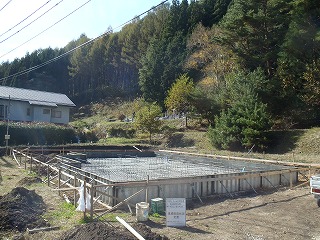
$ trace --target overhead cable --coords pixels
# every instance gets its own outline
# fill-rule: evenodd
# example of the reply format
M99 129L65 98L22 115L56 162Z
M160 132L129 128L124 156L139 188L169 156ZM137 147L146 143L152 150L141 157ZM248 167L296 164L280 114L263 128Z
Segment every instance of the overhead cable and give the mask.
M1 41L0 42L1 43L2 43L10 38L20 32L24 29L29 26L37 20L39 19L50 11L55 7L59 5L62 1L63 1L65 0L61 0L45 12L38 17L22 28L13 34L9 36Z
M114 30L112 29L92 39L85 42L78 46L73 48L66 52L43 63L30 68L8 76L6 77L1 78L0 81L2 82L12 77L16 77L21 76L28 73L43 67L62 58L79 49L89 44L102 37L111 33ZM164 0L164 1L144 12L120 25L113 29L123 28L122 27L125 25L142 16L156 8L160 6L169 1L170 0Z
M0 35L1 38L2 36L10 31L20 24L26 20L31 16L34 14L43 7L48 4L51 0L48 1L40 7L33 12L28 16L12 27L5 32Z
M92 0L89 0L83 4L76 9L71 12L67 15L56 22L50 26L39 33L23 43L13 49L2 55L0 57L1 58L12 52L25 44L29 42L40 35L48 30L66 18L78 10L91 1Z
M1 11L13 0L9 0L0 10Z

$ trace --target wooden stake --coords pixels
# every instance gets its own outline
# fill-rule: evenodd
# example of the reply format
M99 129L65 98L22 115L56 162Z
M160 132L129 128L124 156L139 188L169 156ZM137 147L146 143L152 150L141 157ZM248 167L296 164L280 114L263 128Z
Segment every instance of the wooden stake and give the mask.
M149 179L149 175L147 175L147 182L145 194L146 194L145 197L145 202L148 202L148 187Z
M61 183L61 170L59 167L58 172L58 189L60 189ZM60 195L60 190L59 192L59 197Z
M48 180L47 185L50 186L50 178L49 169L49 165L47 165L47 182Z
M93 183L91 183L91 194L90 203L91 207L90 212L90 219L93 220L93 210L94 200L93 202L95 193L95 188Z
M83 187L84 195L85 206L84 213L84 220L86 217L86 179L84 179L84 189Z
M33 158L31 154L30 165L30 172L32 172L32 164Z
M30 234L39 232L44 231L56 230L60 228L59 226L56 226L52 227L45 227L41 228L29 229L27 227L27 231L28 235L30 232Z
M77 200L76 202L76 197L77 191L78 190L74 189L73 194L74 192L74 206L76 206ZM76 188L77 184L76 185L77 181L76 183L77 176L76 178L77 174L75 174L74 177L74 184L73 182L74 188Z

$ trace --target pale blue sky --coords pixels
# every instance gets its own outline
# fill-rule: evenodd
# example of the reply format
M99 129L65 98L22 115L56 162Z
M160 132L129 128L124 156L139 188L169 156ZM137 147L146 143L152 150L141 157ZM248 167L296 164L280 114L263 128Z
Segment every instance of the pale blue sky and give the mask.
M25 21L2 36L2 34L24 19L41 6L50 0L12 0L7 6L0 11L0 46L0 63L8 60L11 61L17 58L21 58L28 52L30 53L37 49L50 47L54 48L58 47L62 47L72 40L77 39L83 32L90 38L94 38L105 32L109 26L118 31L117 27L129 20L164 1L162 0L92 0L80 9L51 28L27 43L8 54L7 53L35 36L61 19L80 6L89 0L64 0L60 3L61 0L52 0L37 12ZM53 9L17 34L15 33L45 12L52 7ZM10 0L0 0L0 9L6 4ZM14 33L15 35L4 41L2 41ZM53 6L59 3L55 8Z

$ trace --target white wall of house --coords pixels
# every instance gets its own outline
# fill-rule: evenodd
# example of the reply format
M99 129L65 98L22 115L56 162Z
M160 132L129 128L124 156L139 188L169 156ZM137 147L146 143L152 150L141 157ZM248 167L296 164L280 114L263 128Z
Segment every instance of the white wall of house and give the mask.
M51 107L41 106L32 105L33 113L33 121L40 122L50 122L51 118Z
M32 115L28 116L27 113L27 109L30 108L30 104L27 102L11 101L10 104L10 120L19 121L32 121Z
M54 123L58 123L65 124L69 123L70 108L65 106L58 106L57 108L53 108L51 113L51 122Z
M14 101L10 101L10 108L7 109L9 109L8 111L10 112L9 115L10 120L17 121L32 121L31 116L27 116L27 108L31 105L27 102ZM2 105L9 106L9 101L7 100L0 100L0 105Z
M46 106L30 105L29 102L17 101L10 100L10 121L23 121L50 122L54 123L65 124L69 123L70 108L66 106L62 106L54 107ZM4 100L0 100L0 105L8 106L9 104L8 100ZM5 119L0 119L1 121Z

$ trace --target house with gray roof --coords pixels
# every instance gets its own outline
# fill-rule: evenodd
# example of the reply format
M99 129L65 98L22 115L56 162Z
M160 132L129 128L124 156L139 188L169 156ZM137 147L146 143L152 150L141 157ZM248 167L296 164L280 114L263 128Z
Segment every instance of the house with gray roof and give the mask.
M70 108L75 107L75 104L64 94L41 91L26 89L9 87L5 86L0 86L0 120L21 121L32 122L30 121L41 122L47 122L61 124L65 124L69 123Z

